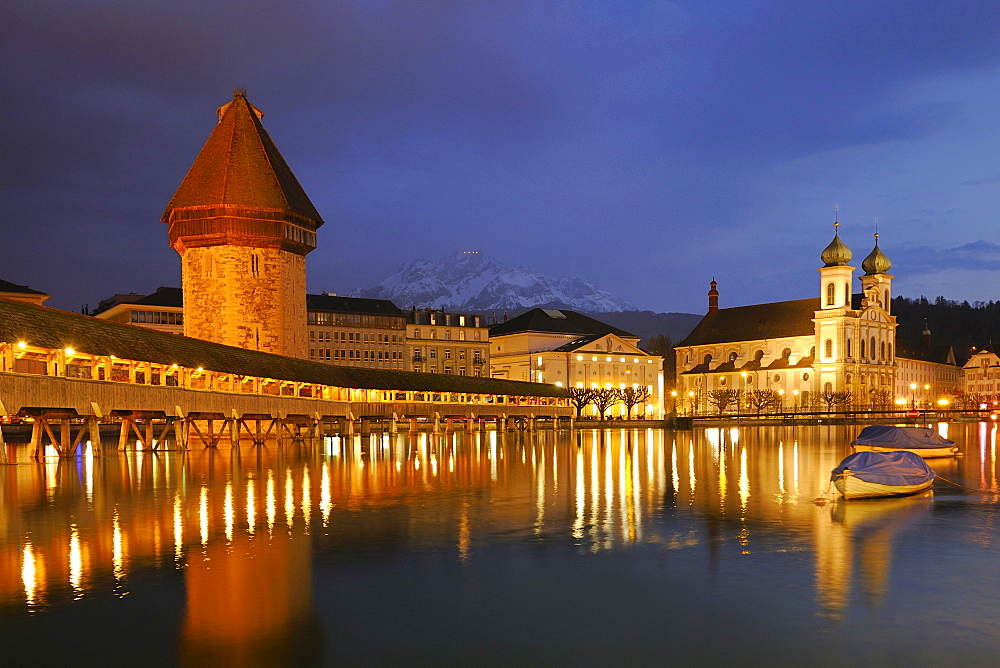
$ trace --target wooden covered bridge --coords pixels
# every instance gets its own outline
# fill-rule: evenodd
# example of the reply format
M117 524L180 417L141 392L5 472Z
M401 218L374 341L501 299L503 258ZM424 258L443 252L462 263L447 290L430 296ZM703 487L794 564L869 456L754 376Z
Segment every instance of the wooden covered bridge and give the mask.
M457 424L470 431L491 423L500 429L572 426L573 411L567 390L551 385L483 378L335 366L242 349L105 321L51 308L0 299L0 415L33 418L32 451L35 456L43 446L52 445L64 456L72 456L85 438L100 453L100 425L116 423L120 448L134 438L149 449L166 440L186 449L195 439L212 448L225 439L237 448L242 438L260 446L267 439L371 432L373 426L392 433L399 429L450 430ZM8 460L0 432L0 464Z

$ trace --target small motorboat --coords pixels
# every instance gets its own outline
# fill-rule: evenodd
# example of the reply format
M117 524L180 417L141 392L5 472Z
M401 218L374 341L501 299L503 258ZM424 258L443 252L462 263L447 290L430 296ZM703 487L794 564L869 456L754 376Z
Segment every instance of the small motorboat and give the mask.
M923 427L903 426L870 425L864 428L858 436L850 444L856 452L879 452L908 451L919 455L924 458L954 456L960 453L954 441L942 437L932 429Z
M908 451L901 450L889 452L857 452L847 457L832 471L831 480L838 491L847 499L867 498L912 495L928 489L932 486L936 474L923 460L920 456Z

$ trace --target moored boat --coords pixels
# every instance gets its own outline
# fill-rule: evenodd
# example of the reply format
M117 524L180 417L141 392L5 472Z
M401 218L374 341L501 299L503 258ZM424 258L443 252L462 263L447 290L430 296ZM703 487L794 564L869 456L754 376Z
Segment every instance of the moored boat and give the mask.
M875 425L869 425L850 443L856 452L879 452L910 451L924 458L953 456L960 453L954 441L942 437L932 429L924 427Z
M920 456L910 452L902 450L882 453L870 452L857 452L847 457L832 471L831 480L838 491L847 499L867 498L912 495L928 489L932 486L936 474L923 460Z

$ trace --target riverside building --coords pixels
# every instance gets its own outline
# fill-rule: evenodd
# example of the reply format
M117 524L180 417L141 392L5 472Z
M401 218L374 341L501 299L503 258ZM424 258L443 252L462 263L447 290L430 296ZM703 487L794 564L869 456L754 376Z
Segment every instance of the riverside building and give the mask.
M490 331L482 315L450 313L441 310L419 309L406 310L407 358L412 371L464 376L486 376L489 368Z
M549 383L559 387L602 389L647 388L650 398L637 407L638 413L648 419L663 419L663 357L648 354L639 347L639 337L574 311L536 308L490 329L490 367L493 378ZM609 411L611 416L625 416L627 407L618 404ZM597 412L592 404L585 408L584 416L594 416Z
M916 346L897 348L895 316L891 312L891 262L878 245L877 233L874 247L861 263L860 293L853 293L854 268L849 263L854 255L839 237L839 223L835 223L835 237L820 255L818 296L813 298L719 309L719 292L714 278L708 293L708 312L690 334L676 347L678 405L689 411L711 411L710 397L715 390L772 391L780 408L816 408L829 405L823 401L834 393L851 401L841 407L866 408L888 408L898 403L903 378L920 377L935 396L953 386L957 370L952 356L933 350L927 356L915 354Z

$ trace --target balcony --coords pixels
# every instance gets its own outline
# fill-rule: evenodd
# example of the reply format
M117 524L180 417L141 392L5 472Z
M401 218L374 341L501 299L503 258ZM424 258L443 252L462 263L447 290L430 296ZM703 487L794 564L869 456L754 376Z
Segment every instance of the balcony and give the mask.
M477 357L473 358L472 363L475 365L482 365L485 363L485 359Z
M420 363L426 361L426 358L420 354L414 354L412 360L412 361L416 363Z

